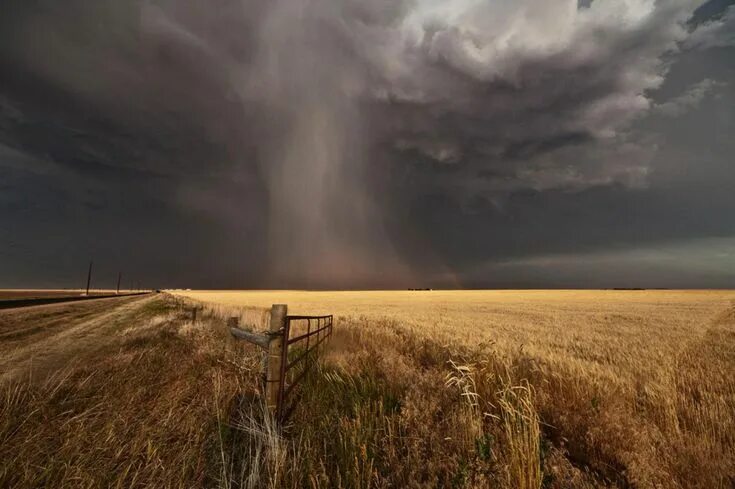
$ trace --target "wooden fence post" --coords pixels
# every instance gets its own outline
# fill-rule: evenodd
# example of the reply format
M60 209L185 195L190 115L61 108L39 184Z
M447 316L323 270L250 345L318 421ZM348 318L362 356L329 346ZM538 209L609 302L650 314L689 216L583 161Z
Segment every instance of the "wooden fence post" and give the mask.
M277 413L282 359L282 349L287 346L284 341L282 332L285 331L287 311L287 305L283 304L274 304L271 309L271 315L269 332L272 336L269 344L266 383L266 400L269 411L273 414Z

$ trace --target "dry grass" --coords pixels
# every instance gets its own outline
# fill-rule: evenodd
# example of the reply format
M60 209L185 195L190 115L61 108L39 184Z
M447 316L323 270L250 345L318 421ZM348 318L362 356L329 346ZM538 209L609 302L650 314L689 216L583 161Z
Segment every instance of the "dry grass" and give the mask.
M340 323L323 379L347 378L353 390L330 397L324 386L312 388L319 398L304 403L343 427L326 439L337 442L349 434L350 441L312 455L333 487L384 486L437 486L458 483L457 474L466 474L459 486L484 487L487 482L506 487L570 487L731 487L735 481L735 330L732 291L558 291L382 292L192 292L186 296L213 305L225 316L247 305L244 314L258 318L253 309L279 302L288 303L292 313L335 313ZM308 436L311 418L301 418L290 435L307 438L307 445L324 442L321 435ZM360 405L362 389L381 391L382 401ZM354 460L350 466L330 467L328 460L335 452ZM325 397L338 404L340 395L351 405L335 410L323 405ZM465 380L447 382L446 375L461 366ZM400 434L386 445L383 433ZM385 405L400 405L396 412L385 413ZM405 467L423 467L421 475ZM373 441L367 434L377 432L382 435ZM465 405L471 397L476 406Z
M229 409L235 398L254 394L253 388L256 384L257 359L230 342L223 331L206 322L191 325L171 303L154 301L137 301L142 306L128 317L127 327L120 326L115 332L107 330L102 338L107 339L38 381L31 370L25 378L15 378L0 385L0 487L183 487L224 485L224 475L230 476L219 455L231 442Z
M459 488L732 487L735 477L735 295L730 292L631 291L627 292L415 292L323 293L289 292L216 293L191 291L186 299L153 300L115 329L111 339L48 378L31 381L15 379L0 385L0 487L103 487L394 488L455 487ZM270 303L289 303L290 313L335 313L338 323L323 360L301 389L302 397L288 425L280 430L271 423L258 399L260 353L228 338L223 319L239 314L241 322L265 330ZM198 323L191 323L187 309L196 300L207 304Z

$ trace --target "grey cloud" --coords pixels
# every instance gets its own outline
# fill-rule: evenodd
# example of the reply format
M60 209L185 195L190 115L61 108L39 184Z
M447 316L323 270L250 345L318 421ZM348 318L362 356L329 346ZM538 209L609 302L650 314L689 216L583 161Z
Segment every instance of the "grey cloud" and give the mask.
M645 1L624 3L599 0L579 11L575 2L565 0L528 6L521 2L465 6L461 3L403 2L344 2L314 1L305 12L302 7L276 2L264 7L248 1L235 27L254 27L239 40L210 27L226 15L179 2L166 6L143 3L138 11L124 8L129 23L114 31L106 46L71 46L62 35L67 27L45 34L54 45L68 58L63 68L55 57L26 48L23 59L31 59L31 72L74 89L80 98L93 100L97 110L124 123L136 138L176 131L174 148L156 148L162 141L150 141L153 150L171 152L184 140L208 136L216 146L230 146L229 154L243 151L238 140L252 140L283 132L284 127L257 118L264 112L289 120L288 109L310 94L323 107L329 106L326 91L342 104L371 104L358 119L369 135L361 137L367 146L387 142L399 150L414 147L430 158L454 162L486 172L565 144L579 146L580 138L601 139L615 137L630 121L645 114L651 105L646 93L658 87L666 73L662 56L676 50L676 42L687 37L683 25L696 3L682 1L652 6ZM83 80L84 70L104 61L107 69ZM110 18L124 10L116 6L108 12L98 6L91 14ZM119 98L131 100L138 107L119 107ZM187 148L188 153L213 151L213 147ZM29 24L37 28L51 19L40 19ZM235 2L223 10L230 15L237 10ZM125 163L146 161L136 154ZM173 108L172 117L161 116ZM94 36L91 26L85 36ZM351 117L342 112L335 117Z
M706 80L681 97L656 104L652 101L681 50L706 44L702 39L718 39L732 13L693 29L686 24L702 1L597 0L579 5L576 0L475 2L320 0L294 1L228 0L212 5L190 1L68 1L62 6L47 0L34 5L14 0L0 26L0 143L81 177L83 186L128 187L141 201L160 203L159 215L175 214L174 223L203 220L223 234L245 240L253 256L234 266L236 274L257 262L267 269L269 285L413 284L428 269L452 268L458 252L423 226L437 214L452 209L451 219L508 212L517 194L541 192L585 192L611 188L638 191L648 186L662 137L637 129L650 115L676 112L700 103L720 83ZM205 235L190 239L197 250L217 249ZM460 241L474 238L464 229L454 237ZM228 256L234 256L236 245L228 241ZM501 229L513 225L494 216ZM437 247L420 245L436 239Z
M706 22L696 28L687 39L684 43L685 48L702 50L714 48L723 48L735 46L735 6L730 6L723 14L720 18Z
M711 94L715 89L727 86L727 83L708 79L704 79L691 87L684 93L677 97L664 103L655 105L654 112L665 116L674 117L679 116L686 112L695 108L700 105L704 98Z
M549 2L528 10L524 4L483 4L451 15L454 3L421 12L421 5L397 28L388 30L378 48L384 56L372 56L382 77L373 91L385 130L384 138L400 138L399 150L421 145L404 141L431 141L452 149L452 159L461 165L469 193L476 189L472 176L497 173L503 176L497 187L507 190L537 186L537 179L523 176L554 173L574 175L574 187L585 186L584 173L594 173L587 184L639 181L630 174L645 175L640 160L618 159L615 165L603 159L595 171L586 170L594 163L584 157L590 143L631 138L624 134L630 124L650 112L651 102L648 93L661 85L668 67L664 57L676 52L687 34L684 24L696 6L692 1L653 5L646 2L623 3L598 1L578 11L574 2ZM554 168L553 158L536 156L555 152L563 146L580 149L577 159L572 151L565 151L567 158ZM564 185L567 178L546 179ZM458 182L441 176L441 180L455 186ZM448 153L434 151L442 162ZM634 167L619 169L626 161ZM432 151L421 151L431 158Z
M467 274L469 284L474 280L484 281L489 275L499 284L509 287L531 287L543 277L553 276L552 287L580 287L580 277L586 277L583 281L585 287L607 288L620 287L660 287L662 283L673 288L679 287L728 288L735 282L735 238L707 238L669 243L665 242L636 249L618 249L572 254L551 254L493 262L475 268Z

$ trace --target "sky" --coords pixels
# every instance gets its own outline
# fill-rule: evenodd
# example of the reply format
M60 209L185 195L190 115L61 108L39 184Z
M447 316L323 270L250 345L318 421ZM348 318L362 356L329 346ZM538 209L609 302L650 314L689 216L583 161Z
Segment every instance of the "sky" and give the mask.
M163 288L479 288L634 287L735 288L735 0L147 0L4 0L0 10L0 287L83 287L89 261L94 260L93 287L112 287L121 274L124 285Z

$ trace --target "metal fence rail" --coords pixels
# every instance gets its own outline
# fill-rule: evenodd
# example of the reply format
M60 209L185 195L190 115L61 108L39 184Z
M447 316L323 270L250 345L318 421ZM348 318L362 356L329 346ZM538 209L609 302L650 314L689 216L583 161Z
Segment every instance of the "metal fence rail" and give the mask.
M233 336L250 342L267 350L265 369L265 392L267 405L278 421L285 421L296 406L298 399L293 398L294 390L312 368L320 352L320 345L332 336L334 321L332 315L315 316L287 315L287 305L273 305L271 312L270 331L264 334L258 334L240 329L237 324L237 318L230 318L230 329Z
M330 337L333 329L333 315L325 316L286 316L284 335L284 345L282 349L281 370L279 377L278 398L276 416L281 422L288 417L295 406L295 402L288 405L289 396L298 384L308 373L315 363L314 359L318 357L320 344ZM301 332L305 324L307 332ZM316 329L311 329L313 324ZM296 336L292 337L295 332Z

